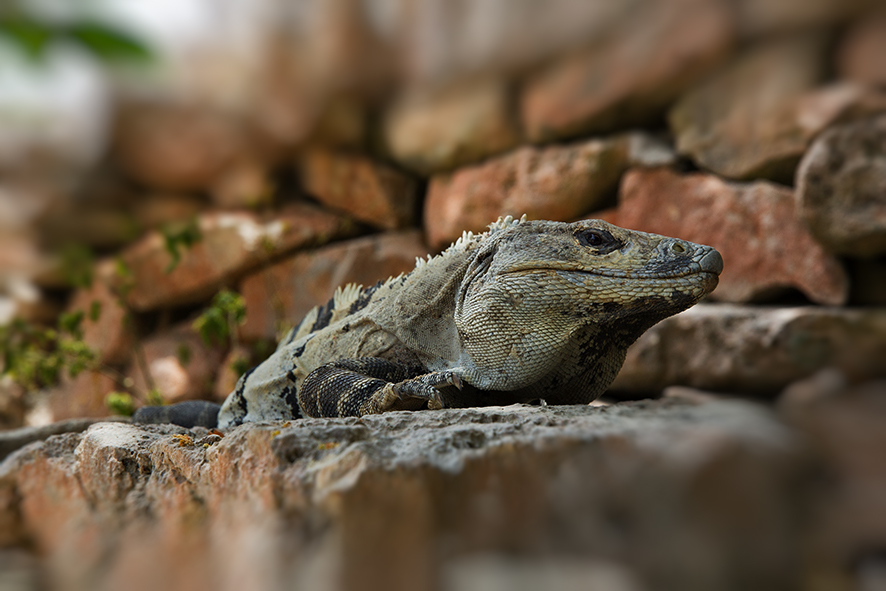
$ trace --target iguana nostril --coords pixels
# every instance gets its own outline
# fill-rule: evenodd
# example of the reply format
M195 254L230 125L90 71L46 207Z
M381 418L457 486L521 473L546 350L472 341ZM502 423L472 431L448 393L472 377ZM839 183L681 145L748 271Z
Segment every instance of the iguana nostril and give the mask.
M686 252L686 248L680 243L678 242L674 242L671 247L673 251L674 252L678 254L682 254Z

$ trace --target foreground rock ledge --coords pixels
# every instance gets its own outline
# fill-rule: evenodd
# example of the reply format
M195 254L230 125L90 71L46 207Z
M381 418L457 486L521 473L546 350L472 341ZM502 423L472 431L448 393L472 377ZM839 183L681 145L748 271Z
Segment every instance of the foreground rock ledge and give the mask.
M391 414L360 419L312 420L250 425L232 430L217 446L185 445L173 435L187 432L174 426L93 425L86 433L56 436L17 452L0 465L0 533L6 546L30 545L39 552L52 587L70 589L281 589L446 589L477 571L505 560L544 565L552 573L563 560L571 565L565 572L624 579L625 589L732 589L737 573L748 589L790 589L798 575L801 497L808 488L808 465L798 439L763 406L725 400L696 406L670 401L644 402L606 407L506 407Z

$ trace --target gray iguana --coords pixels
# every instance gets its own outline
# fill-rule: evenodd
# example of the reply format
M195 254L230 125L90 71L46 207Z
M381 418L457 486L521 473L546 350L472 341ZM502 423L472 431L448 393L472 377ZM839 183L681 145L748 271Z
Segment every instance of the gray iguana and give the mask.
M196 401L168 407L146 407L135 415L136 422L173 422L184 425L231 427L245 422L299 418L357 416L388 411L510 404L543 400L551 404L588 404L608 387L623 364L627 347L652 325L697 303L716 286L724 262L716 249L673 238L623 229L597 219L568 223L506 218L491 225L485 234L466 233L443 253L418 261L414 270L367 288L351 285L339 289L325 306L315 308L281 342L271 357L244 375L222 406Z

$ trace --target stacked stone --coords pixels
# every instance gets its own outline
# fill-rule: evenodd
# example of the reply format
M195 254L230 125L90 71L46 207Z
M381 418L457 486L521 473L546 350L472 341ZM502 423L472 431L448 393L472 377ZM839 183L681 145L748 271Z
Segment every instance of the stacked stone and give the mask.
M772 542L779 565L722 558L753 547L756 540L710 534L700 511L691 515L698 537L675 542L682 550L722 552L711 572L682 565L669 588L728 588L730 568L752 573L747 588L799 587L844 589L843 567L886 540L886 524L864 521L886 481L882 469L860 460L876 456L886 353L886 14L875 0L674 1L503 3L499 11L441 0L396 3L318 2L297 12L271 0L234 7L186 48L155 42L164 65L150 90L127 81L97 79L89 116L67 114L75 138L35 133L14 146L0 136L0 323L13 316L49 323L62 311L100 309L84 319L85 340L111 372L86 372L32 399L0 382L0 413L11 426L64 418L107 415L107 392L156 386L167 401L226 397L237 377L231 361L252 358L345 282L367 285L411 269L416 258L441 250L467 230L479 232L502 214L568 221L590 218L712 245L724 255L725 270L711 300L657 325L634 344L609 399L666 397L661 406L637 407L600 440L569 434L578 444L547 447L500 435L470 410L450 420L482 439L475 456L384 463L385 452L351 446L366 436L355 423L334 433L310 424L275 447L272 432L244 430L241 443L273 477L265 488L259 469L223 456L248 478L227 488L217 473L196 475L203 460L177 449L116 440L118 426L84 440L86 452L106 452L190 475L193 499L166 498L169 479L149 481L78 465L90 488L136 487L145 505L188 533L182 515L211 513L220 530L233 537L250 517L220 490L273 505L274 517L298 521L300 550L345 562L375 565L369 531L383 526L360 512L363 503L390 504L385 486L427 522L395 525L416 538L423 554L402 576L403 588L439 587L428 572L461 589L465 572L504 577L496 560L424 569L438 550L449 558L468 552L434 546L433 533L490 553L514 545L521 552L568 552L562 532L582 551L629 565L654 581L670 580L652 548L669 543L630 525L663 519L671 505L625 488L638 482L603 458L613 452L635 471L662 464L659 480L713 505L729 497L731 470L773 493L753 499L749 530ZM595 493L614 515L584 529L566 527L574 515L548 515L524 531L507 523L535 501L482 479L519 483L533 470L510 469L511 456L491 458L500 442L530 451L534 462L561 466L532 486L549 503L565 500L589 521L601 517L576 497L592 481L569 472L568 463L616 473ZM809 457L864 492L842 491L829 511L847 510L856 522L816 521L810 533L779 519L810 482ZM701 433L672 400L706 401L726 395L778 400L778 409L747 411L731 432ZM224 286L243 294L247 316L232 343L204 344L191 327L194 315ZM42 485L0 470L0 517L32 537L42 497L19 510L21 495ZM470 512L454 514L430 475L439 472L473 504L483 495L510 503L497 522L471 527ZM89 286L73 287L66 269L69 244L87 245L99 254ZM322 537L310 521L313 510L354 536L352 541ZM703 448L690 468L646 443ZM396 440L402 416L369 423L369 429ZM66 449L38 451L35 462L73 462ZM169 235L194 229L200 239L170 251ZM171 559L177 549L158 533L156 556ZM538 425L525 408L499 420ZM359 567L345 569L346 588L361 588ZM615 572L621 589L646 588L622 571ZM329 459L317 446L330 443L352 451ZM284 537L261 522L250 539ZM218 561L245 549L232 542L211 556ZM839 420L860 421L858 438L841 448L852 430ZM622 544L608 554L592 536ZM563 424L586 426L583 416L564 415ZM173 572L204 576L203 564ZM644 549L632 558L627 548L638 539ZM811 448L787 441L797 437L815 441ZM650 440L631 439L652 424ZM283 561L284 551L254 559ZM100 510L113 512L125 492ZM240 511L228 522L219 507ZM414 487L425 505L412 507ZM733 515L729 535L742 529Z
M883 18L859 3L823 3L819 12L800 19L786 3L782 11L703 0L593 9L565 0L541 14L534 7L506 13L468 60L462 49L422 36L424 11L445 11L448 36L489 25L481 11L426 2L414 13L398 15L399 36L352 7L316 7L317 14L283 18L284 38L229 47L210 35L192 54L159 43L159 55L169 64L154 93L119 82L109 94L117 106L103 152L99 125L92 125L93 146L79 151L53 137L34 139L33 151L48 154L42 165L8 160L3 192L10 232L4 232L6 307L31 320L51 321L62 300L39 295L65 288L63 264L46 254L62 244L85 244L107 255L94 267L92 287L75 291L67 308L84 310L97 301L104 313L86 324L86 343L98 350L101 360L141 383L146 366L168 401L227 394L233 377L193 372L167 355L133 360L134 339L165 339L186 329L183 318L225 285L245 294L248 314L238 342L245 347L273 339L344 282L370 283L411 269L414 258L444 248L465 230L480 231L502 214L566 221L597 216L624 226L710 244L722 251L727 267L711 299L740 305L801 300L824 306L883 305L886 234L884 139L886 95L879 49ZM746 394L774 393L824 363L867 378L878 372L883 316L872 308L865 328L841 312L823 316L812 306L795 312L818 329L773 342L810 342L806 348L777 351L796 371L762 371L752 385L741 374L679 357L658 363L694 368L674 378L672 369L640 369L656 351L694 350L676 318L663 323L639 342L614 389L630 396L655 394L670 385L709 385ZM105 414L104 395L116 385L107 375L85 374L50 396L53 418ZM714 307L704 312L712 347L725 353L759 341L752 332L726 339L738 317L756 318L767 309ZM166 234L191 219L202 238L182 251L173 271ZM245 8L236 27L263 32L271 21ZM228 78L183 76L184 69L202 71L227 62ZM228 353L197 344L193 351L208 362ZM324 23L323 44L305 23L312 18ZM770 357L759 346L742 355Z

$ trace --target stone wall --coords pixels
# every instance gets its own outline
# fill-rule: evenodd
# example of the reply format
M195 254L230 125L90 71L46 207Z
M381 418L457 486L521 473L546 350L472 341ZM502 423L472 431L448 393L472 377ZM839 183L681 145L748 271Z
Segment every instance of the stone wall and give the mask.
M636 343L605 401L666 397L666 402L619 403L610 408L467 411L375 421L339 421L246 429L209 448L176 448L167 430L103 425L84 435L63 435L7 460L0 469L0 516L5 544L38 552L1 558L55 587L130 584L133 577L184 588L188 581L269 589L311 577L336 588L472 588L526 578L536 587L598 581L614 589L866 589L867 580L883 582L886 504L883 400L886 356L886 13L876 0L676 0L452 3L445 0L225 3L190 0L158 21L118 7L107 13L142 34L157 56L148 70L107 72L80 59L51 55L40 101L10 92L0 99L0 325L14 318L51 325L61 312L84 311L83 336L101 366L38 392L0 381L0 425L13 427L108 414L107 393L126 390L142 405L151 386L167 401L227 396L244 361L257 362L284 330L346 282L366 284L412 269L416 257L439 251L467 230L478 232L502 214L563 221L592 218L712 245L722 253L726 269L709 301L657 325ZM207 344L193 331L193 319L222 287L242 293L247 313L234 338ZM73 278L74 257L86 249L90 284ZM397 429L415 430L407 444L395 444ZM148 559L174 565L152 574Z

